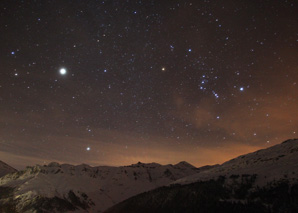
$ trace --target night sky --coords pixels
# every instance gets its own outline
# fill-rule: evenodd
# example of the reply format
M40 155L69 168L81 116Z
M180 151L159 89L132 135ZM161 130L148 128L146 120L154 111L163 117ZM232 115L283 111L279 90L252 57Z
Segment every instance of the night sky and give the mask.
M60 0L1 0L0 5L0 160L22 169L25 165L46 164L53 161L75 164L106 165L125 165L140 162L176 163L184 160L196 166L219 163L242 154L271 146L290 138L298 137L298 3L293 0L270 1L266 0L200 0L195 1L169 0L108 0L104 1Z

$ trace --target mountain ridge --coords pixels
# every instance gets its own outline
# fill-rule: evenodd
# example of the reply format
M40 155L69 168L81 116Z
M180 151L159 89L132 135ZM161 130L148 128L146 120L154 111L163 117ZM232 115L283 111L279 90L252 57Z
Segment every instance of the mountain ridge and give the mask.
M138 163L120 167L102 166L93 167L86 164L77 165L63 164L53 162L43 166L39 165L28 167L24 170L8 174L0 178L0 190L5 191L4 195L0 195L0 211L6 208L13 212L30 212L34 211L49 212L64 212L68 211L87 212L101 212L106 210L110 212L122 212L118 209L131 207L131 200L138 201L142 203L151 203L152 207L148 212L155 208L158 202L166 202L163 208L179 208L179 204L173 205L181 195L185 196L184 203L181 212L187 207L189 200L203 199L204 195L219 205L223 204L208 195L209 188L213 190L217 198L224 201L225 205L242 209L241 199L251 199L251 192L259 187L264 187L258 193L268 190L279 190L279 181L285 181L287 188L298 185L298 139L291 139L277 145L240 156L225 162L221 165L205 166L197 168L184 161L174 164L163 165L156 163ZM231 199L241 203L235 207L230 203ZM252 204L251 208L255 210L258 205ZM196 208L200 209L196 203L192 203ZM140 211L147 212L140 206ZM163 196L170 195L169 200ZM154 201L151 196L159 199ZM220 188L214 189L214 184Z
M115 204L132 196L167 184L182 177L197 173L196 167L187 163L183 163L174 165L162 165L155 163L146 164L142 163L133 164L128 166L115 167L103 166L92 167L85 164L75 166L68 164L60 164L55 161L43 166L39 165L28 167L24 170L0 178L0 187L7 187L14 190L9 196L11 202L16 207L17 211L23 212L27 209L30 211L47 209L54 212L61 205L65 207L64 211L68 210L87 211L102 211ZM46 202L48 207L43 206Z
M192 176L186 177L176 181L172 184L185 184L194 182L200 180L206 180L217 177L223 175L231 175L236 172L242 174L255 172L253 173L257 174L262 175L266 181L282 178L285 174L291 177L295 177L298 172L297 161L298 163L298 139L289 139L279 144L269 147L265 149L261 149L254 152L239 156L228 161L227 161L220 165L201 172ZM257 183L261 185L266 183L265 181L261 182Z
M262 213L266 212L298 212L298 139L292 139L274 146L234 158L220 165L217 165L207 170L203 170L196 174L182 178L167 185L132 197L108 209L105 213L120 213L125 212L136 213L141 212L145 213L154 212L160 213L167 212L175 212L179 213L190 212L215 212L243 213L258 212Z

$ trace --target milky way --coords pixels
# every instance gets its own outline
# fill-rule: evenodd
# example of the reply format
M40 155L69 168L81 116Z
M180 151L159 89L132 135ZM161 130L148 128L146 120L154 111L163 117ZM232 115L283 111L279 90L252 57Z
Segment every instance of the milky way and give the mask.
M298 6L296 1L252 1L248 0L206 1L150 0L128 1L66 1L15 1L3 0L0 4L0 159L20 168L27 164L42 164L54 161L77 164L86 163L93 165L120 165L143 162L176 163L184 159L197 166L222 162L238 155L279 143L285 139L297 137L298 117L297 83L298 78Z

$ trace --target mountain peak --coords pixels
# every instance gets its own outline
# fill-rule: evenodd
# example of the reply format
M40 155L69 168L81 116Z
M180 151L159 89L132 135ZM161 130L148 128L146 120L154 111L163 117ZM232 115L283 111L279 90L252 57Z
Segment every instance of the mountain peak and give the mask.
M59 167L61 165L57 162L52 162L47 165L49 167Z
M17 170L7 164L2 161L0 161L0 177L1 177L9 173L12 173L17 171Z
M196 168L196 167L185 161L182 161L174 165L175 167L186 168Z
M159 164L154 162L150 163L146 163L138 162L138 163L130 165L129 167L148 167L153 168L162 166Z

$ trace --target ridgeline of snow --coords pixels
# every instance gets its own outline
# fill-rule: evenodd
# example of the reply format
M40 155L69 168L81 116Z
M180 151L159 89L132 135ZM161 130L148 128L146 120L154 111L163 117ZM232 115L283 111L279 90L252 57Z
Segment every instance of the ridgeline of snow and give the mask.
M181 162L175 165L162 165L155 163L145 164L140 162L129 166L115 167L104 166L92 167L84 164L76 166L66 164L50 163L50 165L29 167L25 170L6 175L0 178L0 188L7 191L5 199L0 200L0 204L14 205L17 211L22 212L26 211L31 212L37 209L41 209L50 212L55 212L58 208L63 207L63 212L76 210L82 212L101 212L114 205L126 199L138 194L163 186L174 184L186 184L213 179L218 179L219 176L225 176L228 181L233 185L234 176L238 178L240 182L245 177L256 177L254 183L260 186L264 186L268 183L284 179L292 183L297 183L298 179L298 139L292 139L272 147L241 156L226 162L221 165L208 166L196 168L186 162ZM0 168L8 167L1 165L5 165L1 161Z
M0 177L1 177L7 174L12 173L18 171L12 167L1 161L0 162Z
M180 178L194 174L198 172L196 168L185 162L174 165L162 165L155 163L148 164L138 163L130 166L114 167L105 166L93 167L84 164L76 166L65 164L51 163L45 166L41 166L27 167L26 170L7 175L4 177L0 178L0 187L8 187L15 188L13 195L14 199L17 203L17 208L21 210L25 203L32 202L35 198L42 197L50 198L57 197L63 199L68 199L70 191L74 193L79 199L84 201L90 207L89 211L93 212L102 211L112 206L117 203L137 194L162 186L166 185Z
M175 184L187 184L206 180L215 179L220 176L224 176L229 177L232 175L251 174L255 174L258 176L256 184L261 186L266 184L267 182L276 181L282 179L286 179L290 181L297 181L298 177L298 139L291 139L277 145L251 153L244 155L238 157L224 163L223 164L187 177L178 180L173 182Z

